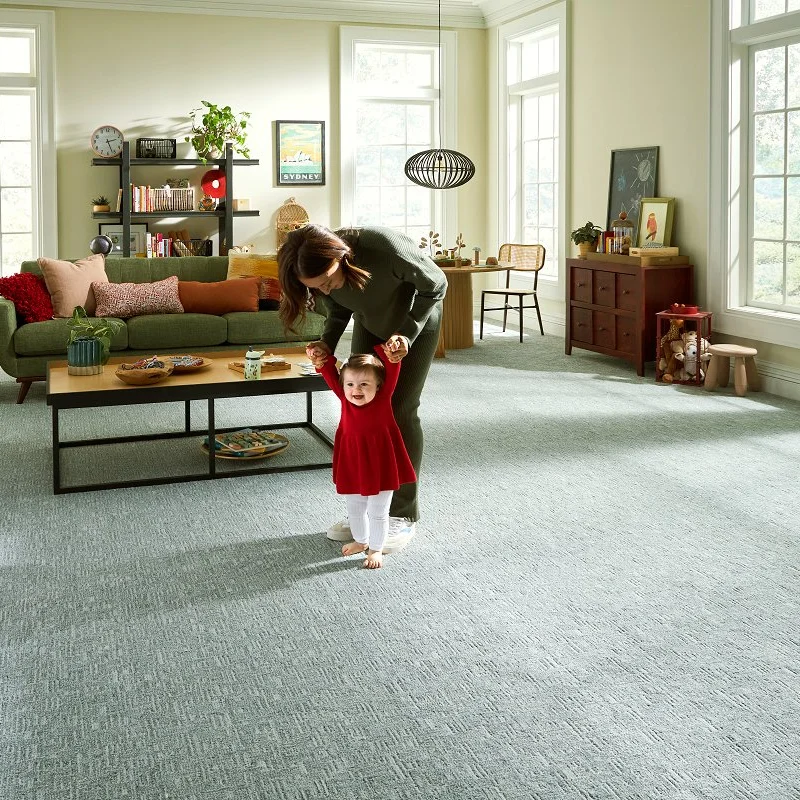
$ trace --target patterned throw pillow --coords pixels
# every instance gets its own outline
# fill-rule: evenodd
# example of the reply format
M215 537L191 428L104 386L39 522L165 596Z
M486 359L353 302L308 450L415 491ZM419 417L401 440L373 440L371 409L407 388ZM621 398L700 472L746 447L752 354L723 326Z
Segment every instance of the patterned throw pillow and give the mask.
M97 303L95 315L99 317L112 317L127 318L150 314L166 314L183 313L184 309L180 301L178 290L178 276L171 276L163 280L150 283L92 283Z
M14 303L15 310L22 323L27 323L45 321L53 318L53 308L50 296L43 278L31 273L18 273L0 279L0 295Z

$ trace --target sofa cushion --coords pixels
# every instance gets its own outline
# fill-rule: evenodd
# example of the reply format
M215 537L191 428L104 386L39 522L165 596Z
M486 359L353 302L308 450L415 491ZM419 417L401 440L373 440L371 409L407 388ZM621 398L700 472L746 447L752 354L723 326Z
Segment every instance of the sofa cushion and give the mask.
M225 315L228 328L228 343L246 345L255 344L268 344L280 342L311 341L320 337L326 317L312 312L307 314L304 325L298 328L297 335L285 330L283 324L275 311L253 313L230 313Z
M16 330L13 337L13 348L18 356L35 356L60 354L65 361L69 336L69 330L66 319L51 320L23 325ZM128 348L127 328L123 321L119 320L122 324L119 331L112 337L111 346L112 351L124 350Z
M150 351L154 353L178 352L185 348L195 349L225 344L227 337L227 323L224 317L212 315L192 313L183 314L153 315L138 316L127 320L129 348Z
M224 314L237 311L245 311L254 312L258 310L259 278L247 278L208 283L196 281L179 281L178 288L181 302L186 312L210 314Z
M26 323L50 320L53 316L53 308L51 298L43 278L29 273L19 273L0 278L0 295L14 303L16 313L23 324Z
M108 278L105 269L105 257L100 253L73 262L42 257L38 261L52 301L55 318L70 318L75 306L83 306L89 316L94 315L96 305L93 291L91 287L93 282L107 282Z
M99 317L112 317L126 318L150 314L164 314L183 313L184 310L179 298L177 276L171 276L163 280L145 284L129 283L97 283L93 285L97 305L95 315Z

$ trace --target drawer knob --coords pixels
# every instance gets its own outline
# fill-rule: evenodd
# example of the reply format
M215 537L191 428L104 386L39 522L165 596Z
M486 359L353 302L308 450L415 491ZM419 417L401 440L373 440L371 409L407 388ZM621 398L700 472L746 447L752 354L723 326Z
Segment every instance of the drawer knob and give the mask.
M631 293L630 292L629 290L623 290L622 293L623 295L627 295Z

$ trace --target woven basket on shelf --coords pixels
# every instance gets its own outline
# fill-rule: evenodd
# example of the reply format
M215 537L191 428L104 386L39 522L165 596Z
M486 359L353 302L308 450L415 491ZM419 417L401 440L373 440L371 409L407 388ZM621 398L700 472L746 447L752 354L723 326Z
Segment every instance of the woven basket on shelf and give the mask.
M304 226L309 222L308 213L303 207L295 203L295 197L290 197L279 209L277 215L277 243L276 247L279 249L286 239L289 232Z

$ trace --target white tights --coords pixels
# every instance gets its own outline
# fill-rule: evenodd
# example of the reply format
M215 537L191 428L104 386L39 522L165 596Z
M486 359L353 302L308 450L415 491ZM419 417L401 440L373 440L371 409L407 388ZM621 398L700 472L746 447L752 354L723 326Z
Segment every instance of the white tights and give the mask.
M380 552L383 548L388 533L389 517L389 511L393 490L387 490L374 495L346 494L345 498L349 523L354 540L360 544L368 544L369 550Z

